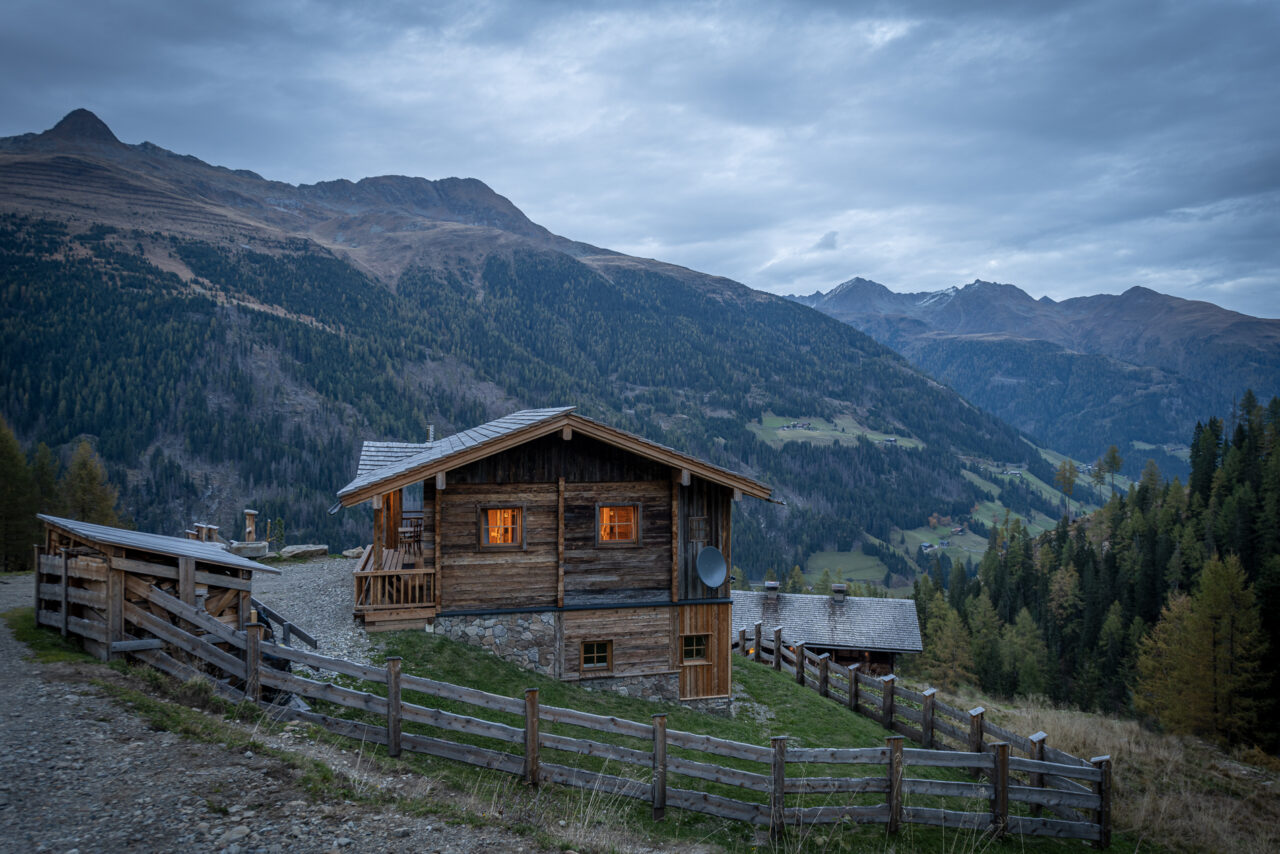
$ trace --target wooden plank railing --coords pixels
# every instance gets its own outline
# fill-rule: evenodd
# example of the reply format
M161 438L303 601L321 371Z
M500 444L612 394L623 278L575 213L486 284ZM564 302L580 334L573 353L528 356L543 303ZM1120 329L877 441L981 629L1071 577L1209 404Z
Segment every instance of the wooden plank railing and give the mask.
M163 642L166 649L142 649L133 654L180 679L209 678L221 694L265 705L275 717L309 722L335 733L388 747L388 753L419 752L521 776L531 784L559 784L650 802L654 819L661 819L667 808L678 808L769 827L774 837L804 825L844 822L883 824L893 833L904 823L985 829L997 837L1007 833L1087 839L1102 847L1109 843L1110 763L1108 756L1082 766L1042 747L1038 759L1009 756L1010 741L985 744L982 751L904 748L902 735L889 735L885 747L857 748L792 747L785 736L774 737L768 747L669 729L662 714L645 723L540 704L535 689L513 698L401 673L399 658L376 668L262 640L260 623L238 632L154 587L147 595L148 610L126 603L124 618L136 631ZM872 714L886 695L891 698L889 716L904 728L909 703L926 701L926 695L903 689L886 691L883 683L800 650L792 657L807 684L823 674L834 699L866 696ZM340 685L273 667L282 660L345 676L356 684ZM976 780L936 780L908 776L907 768L954 768L970 772ZM361 714L360 720L275 702L286 694ZM1041 808L1081 811L1081 820L1046 819L1032 813ZM1043 781L1044 787L1012 779L1014 774ZM1049 786L1055 779L1072 785L1070 790ZM867 776L853 776L844 770L856 766ZM198 667L179 659L198 659Z
M433 607L435 603L435 571L431 569L405 569L367 571L353 573L354 585L354 610L358 614L382 611Z
M1092 839L1095 832L1109 839L1110 757L1102 756L1088 761L1048 746L1045 732L1023 737L987 720L983 707L963 711L938 700L933 687L919 692L898 684L895 676L875 677L862 672L859 665L843 666L796 643L793 649L783 641L781 626L769 631L757 622L751 631L741 630L731 643L743 656L795 675L797 681L925 747L985 754L994 751L997 744L1006 744L1028 757L1010 757L1009 770L1019 776L1009 782L1023 803L1032 804L1031 817L1008 817L1008 827L1022 833ZM950 822L955 818L945 812L921 814L923 823ZM1057 820L1039 818L1044 808L1056 815ZM1107 791L1106 804L1099 804L1098 791ZM1059 773L1064 766L1079 770L1069 775ZM1076 825L1091 825L1095 830L1082 829ZM1038 763L1054 764L1055 770Z

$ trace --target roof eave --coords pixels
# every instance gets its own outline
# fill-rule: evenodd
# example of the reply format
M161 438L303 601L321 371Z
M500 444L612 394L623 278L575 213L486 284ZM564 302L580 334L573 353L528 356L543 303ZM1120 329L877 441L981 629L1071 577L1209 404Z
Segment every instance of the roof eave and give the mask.
M337 496L344 507L354 506L380 495L506 450L566 427L592 437L629 450L636 454L673 467L686 469L704 479L739 491L745 495L768 500L772 488L751 479L669 449L661 448L643 439L580 416L571 410L559 415L518 429L492 440L353 489L351 484L338 491Z

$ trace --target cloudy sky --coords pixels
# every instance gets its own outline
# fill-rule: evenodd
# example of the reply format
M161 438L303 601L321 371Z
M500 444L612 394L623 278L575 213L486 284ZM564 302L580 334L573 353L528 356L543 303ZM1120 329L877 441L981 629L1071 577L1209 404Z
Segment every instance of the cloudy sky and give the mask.
M0 8L0 136L44 130L76 106L92 109L127 143L147 141L212 162L296 183L384 174L478 177L555 233L625 252L668 260L778 293L822 291L858 275L903 291L932 290L986 278L1057 299L1142 286L1259 315L1280 318L1280 2L1210 2L765 2L443 2L83 0L7 0Z

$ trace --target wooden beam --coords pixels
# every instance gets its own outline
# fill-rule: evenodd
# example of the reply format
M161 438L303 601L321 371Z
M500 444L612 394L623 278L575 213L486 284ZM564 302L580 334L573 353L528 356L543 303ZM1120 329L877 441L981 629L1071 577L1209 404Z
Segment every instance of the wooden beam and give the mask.
M440 490L435 490L434 495L434 530L433 539L435 579L434 584L434 594L435 604L438 609L441 605L443 572L442 565L442 499Z
M565 537L565 478L561 476L558 480L557 502L557 607L564 607ZM565 431L571 430L566 426Z
M445 490L447 481L446 472L437 472L435 479L437 491Z
M572 439L573 431L571 426L566 425L562 428L561 435L563 440L568 441Z
M179 557L178 577L179 599L185 604L195 606L195 559L188 557Z
M690 470L686 468L682 468L680 471L680 484L686 487L691 484L691 474Z
M680 523L679 484L673 475L671 493L671 576L671 599L673 603L679 600Z

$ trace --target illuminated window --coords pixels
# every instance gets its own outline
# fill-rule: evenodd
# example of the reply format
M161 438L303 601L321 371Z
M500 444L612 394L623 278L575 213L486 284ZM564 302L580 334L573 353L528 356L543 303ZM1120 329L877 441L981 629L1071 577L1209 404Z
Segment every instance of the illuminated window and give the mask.
M498 508L483 508L480 512L480 546L490 548L522 548L524 544L523 513L520 507L500 507Z
M639 539L639 509L637 505L624 505L620 506L598 506L597 543L636 544Z
M612 641L584 641L581 645L581 668L582 672L591 671L607 671L612 669Z
M686 663L692 662L707 661L709 635L702 634L698 635L686 635L682 637L682 661Z

